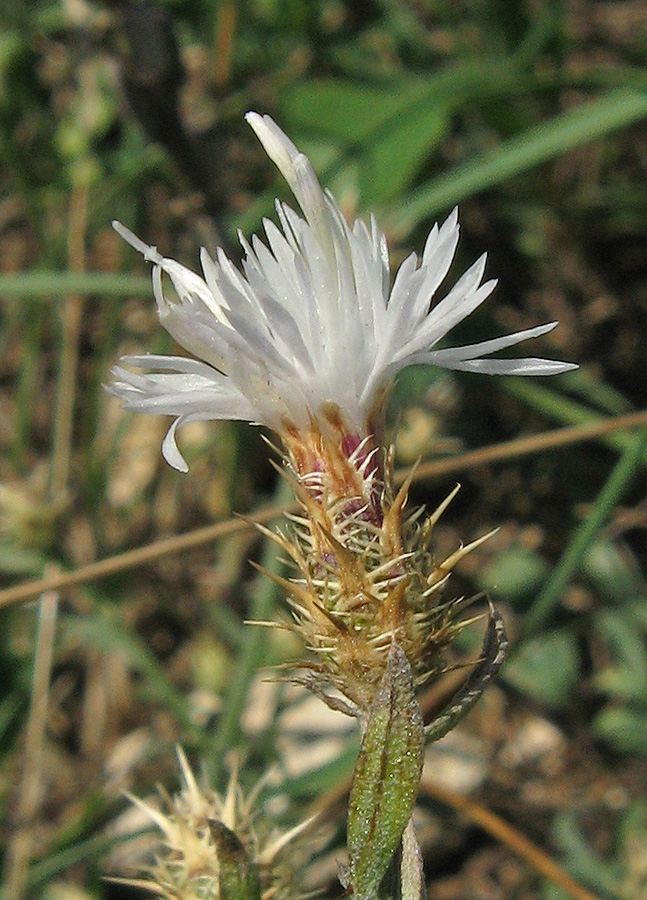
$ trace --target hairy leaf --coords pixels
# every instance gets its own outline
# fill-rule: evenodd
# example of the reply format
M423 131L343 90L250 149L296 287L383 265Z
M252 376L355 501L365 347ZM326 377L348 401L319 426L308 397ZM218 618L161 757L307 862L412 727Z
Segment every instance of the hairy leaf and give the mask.
M389 654L386 670L368 715L351 788L348 819L348 842L351 886L357 900L371 900L377 896L380 884L399 845L404 830L410 818L418 791L423 759L424 735L422 715L415 695L410 666L402 649L394 641Z

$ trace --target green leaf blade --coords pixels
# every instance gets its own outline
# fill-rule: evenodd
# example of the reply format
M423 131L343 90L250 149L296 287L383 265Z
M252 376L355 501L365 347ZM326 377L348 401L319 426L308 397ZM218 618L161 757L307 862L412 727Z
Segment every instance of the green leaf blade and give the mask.
M533 167L647 117L647 93L628 89L618 89L558 115L551 120L539 124L506 141L476 160L470 159L447 174L431 181L411 193L400 206L400 212L390 224L393 231L406 234L423 221L474 194L503 182Z
M370 900L377 897L380 884L400 843L404 829L409 821L417 795L423 760L424 730L422 715L415 696L410 666L402 649L394 641L390 651L386 671L370 710L354 774L349 803L348 826L348 842L351 886L356 900Z

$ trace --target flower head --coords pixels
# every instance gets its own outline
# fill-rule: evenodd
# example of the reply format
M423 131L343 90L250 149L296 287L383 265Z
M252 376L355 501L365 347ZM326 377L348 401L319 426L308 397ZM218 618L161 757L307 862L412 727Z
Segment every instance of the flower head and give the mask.
M485 255L478 259L439 302L432 302L453 261L459 234L457 210L431 230L420 259L412 252L391 281L386 239L372 217L369 226L359 218L350 226L332 195L323 191L309 161L269 117L249 112L246 118L293 191L303 215L276 201L279 225L264 219L265 240L240 238L245 254L240 273L220 249L214 259L201 250L202 276L163 256L116 222L115 229L153 265L153 287L161 323L194 358L152 355L124 357L124 364L152 370L144 375L117 366L111 390L131 409L174 416L162 450L167 461L182 472L188 469L174 439L177 427L194 420L239 419L266 425L282 436L292 459L301 452L289 435L311 433L310 450L322 433L341 428L353 451L378 428L386 397L397 372L416 363L490 374L548 375L574 368L571 364L538 358L486 359L490 354L551 331L555 322L467 346L437 349L443 338L489 296L497 282L484 281ZM318 462L308 450L297 471L315 470ZM163 272L170 278L177 296L170 299L163 288Z

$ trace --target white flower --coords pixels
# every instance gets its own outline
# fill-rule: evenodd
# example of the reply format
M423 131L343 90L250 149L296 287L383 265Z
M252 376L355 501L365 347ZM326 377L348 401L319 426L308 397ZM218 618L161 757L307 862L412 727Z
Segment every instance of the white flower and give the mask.
M175 416L162 448L167 462L183 472L188 468L174 441L177 427L194 420L239 419L266 425L281 434L287 427L304 428L316 421L324 409L337 406L350 433L365 436L397 372L416 362L488 374L547 375L572 370L573 364L534 358L506 360L482 358L553 329L556 322L463 347L435 349L452 328L488 298L497 282L483 282L485 253L463 275L441 301L430 305L452 262L459 237L457 210L429 234L420 260L413 252L398 270L391 288L387 243L372 217L369 228L360 218L350 227L332 195L322 191L310 162L269 117L249 112L246 118L293 191L304 217L277 200L276 207L280 227L264 219L265 243L255 235L250 243L240 236L245 255L240 273L220 249L214 261L203 248L201 255L203 278L148 246L117 222L114 228L153 265L153 288L161 322L179 344L198 359L149 355L125 357L123 363L155 371L142 375L117 366L111 389L129 409ZM165 296L161 273L168 274L178 297Z

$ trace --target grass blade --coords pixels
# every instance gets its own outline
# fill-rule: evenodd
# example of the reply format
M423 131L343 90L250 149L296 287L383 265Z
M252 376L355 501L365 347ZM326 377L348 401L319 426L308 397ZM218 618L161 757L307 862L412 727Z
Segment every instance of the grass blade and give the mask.
M478 192L503 182L541 163L562 155L573 149L647 117L647 93L631 90L617 89L600 98L581 105L523 132L476 160L470 159L446 175L431 181L411 193L400 206L400 212L391 218L390 228L400 234L407 234L418 224L437 213Z
M524 621L524 630L527 634L535 632L545 623L559 602L567 585L579 566L582 559L637 471L647 448L647 431L635 436L617 463L594 504L590 514L582 522L576 530L569 544L542 591L526 615Z

